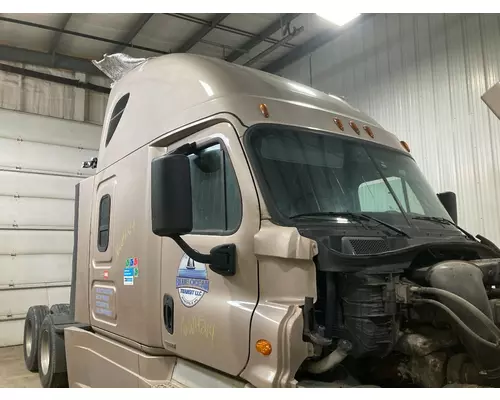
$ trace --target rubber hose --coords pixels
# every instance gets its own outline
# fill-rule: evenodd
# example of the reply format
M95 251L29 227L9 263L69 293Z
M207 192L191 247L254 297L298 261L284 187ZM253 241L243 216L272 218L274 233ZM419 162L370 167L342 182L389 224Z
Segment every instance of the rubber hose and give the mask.
M425 287L412 287L410 290L417 293L430 294L446 297L451 300L457 303L466 309L482 322L496 338L500 340L500 331L493 321L488 318L485 314L472 304L459 296L451 292L442 289Z
M438 301L430 299L426 299L422 298L423 299L415 299L415 302L431 304L436 306L440 308L448 314L465 332L474 339L491 348L497 350L500 348L500 343L496 344L493 343L484 339L471 330L451 309Z
M340 340L338 344L336 349L327 356L317 361L310 363L307 369L311 373L316 374L320 374L330 370L344 360L348 353L351 349L352 345L349 341L345 340Z

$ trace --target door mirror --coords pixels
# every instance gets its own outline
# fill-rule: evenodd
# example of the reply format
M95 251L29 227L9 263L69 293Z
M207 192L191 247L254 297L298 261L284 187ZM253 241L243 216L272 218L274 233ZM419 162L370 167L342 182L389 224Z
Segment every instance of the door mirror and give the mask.
M155 234L159 236L171 237L186 234L192 231L193 227L190 163L188 157L182 154L171 154L154 159L151 166L151 199L152 229Z
M452 192L445 192L437 194L437 195L442 204L454 222L457 223L457 207L456 194Z

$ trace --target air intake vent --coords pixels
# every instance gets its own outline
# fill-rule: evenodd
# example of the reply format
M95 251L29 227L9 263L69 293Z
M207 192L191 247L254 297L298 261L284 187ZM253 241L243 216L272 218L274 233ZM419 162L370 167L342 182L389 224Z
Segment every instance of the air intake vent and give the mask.
M343 237L342 240L342 252L347 254L358 255L363 255L376 254L386 252L390 250L386 242L383 238L357 237Z

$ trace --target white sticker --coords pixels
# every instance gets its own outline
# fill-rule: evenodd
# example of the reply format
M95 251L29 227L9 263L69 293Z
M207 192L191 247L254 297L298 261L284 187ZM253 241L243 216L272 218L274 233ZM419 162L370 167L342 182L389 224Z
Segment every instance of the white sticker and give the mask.
M187 255L184 255L181 260L176 279L176 287L178 291L181 302L184 306L191 308L197 304L205 294L209 292L209 283L206 265L201 263L196 262L188 257Z

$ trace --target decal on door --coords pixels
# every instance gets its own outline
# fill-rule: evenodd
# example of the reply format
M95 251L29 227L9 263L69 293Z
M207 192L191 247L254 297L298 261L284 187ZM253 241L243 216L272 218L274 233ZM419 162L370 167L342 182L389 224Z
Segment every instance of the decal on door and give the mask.
M195 261L189 258L185 253L181 259L176 278L176 287L182 304L187 307L192 307L196 305L209 290L209 283L206 265Z
M130 258L126 260L126 266L123 271L124 285L129 286L135 285L134 284L134 278L136 278L139 276L138 259L136 258Z

